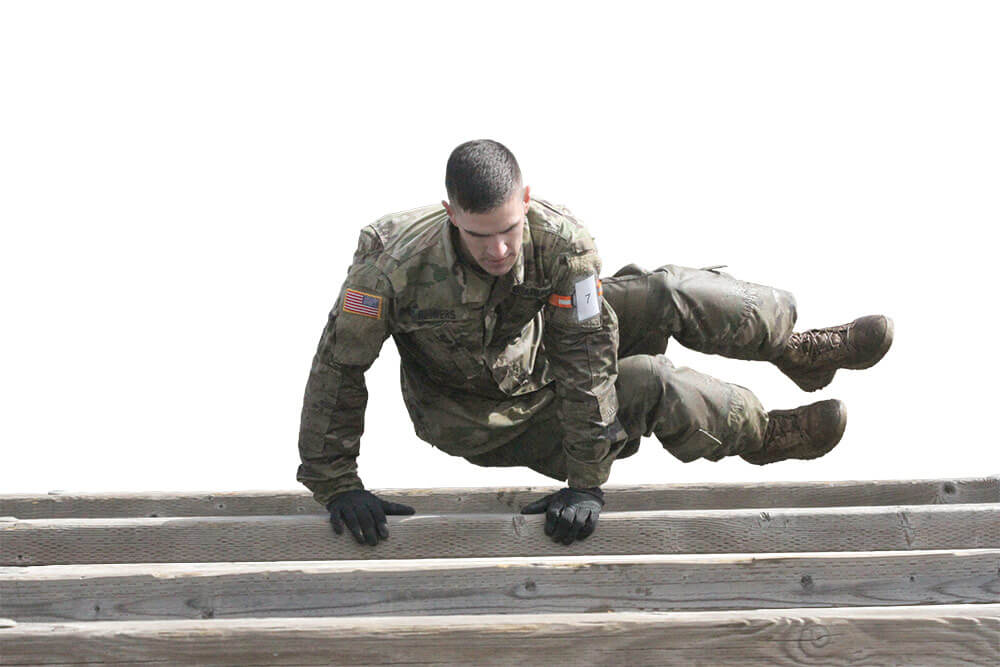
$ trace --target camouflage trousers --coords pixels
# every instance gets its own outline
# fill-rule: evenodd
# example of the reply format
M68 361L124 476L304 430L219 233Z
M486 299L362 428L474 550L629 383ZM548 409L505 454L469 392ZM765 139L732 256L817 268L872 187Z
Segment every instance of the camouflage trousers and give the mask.
M635 453L643 436L654 435L671 454L685 463L700 458L714 460L760 449L767 420L766 412L754 394L742 386L726 383L688 368L676 368L663 354L671 337L690 349L737 359L770 361L782 354L797 316L794 297L785 291L742 281L715 270L689 268L667 265L650 272L630 264L602 282L605 302L613 308L619 320L619 366L616 387L619 404L618 418L629 437L607 456L606 465ZM480 466L525 466L558 480L567 479L566 461L562 446L562 429L553 409L540 415L521 436L498 448L466 459Z

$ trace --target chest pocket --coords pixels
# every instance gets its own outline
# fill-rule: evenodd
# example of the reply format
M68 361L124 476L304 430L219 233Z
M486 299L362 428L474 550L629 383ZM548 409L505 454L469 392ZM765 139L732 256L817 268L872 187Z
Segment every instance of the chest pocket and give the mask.
M424 322L408 333L416 349L433 364L431 368L425 369L434 374L453 375L457 372L462 378L470 379L478 376L484 372L483 357L483 337L482 324L478 318L474 317L456 321Z
M493 335L493 340L516 337L544 306L550 289L546 288L527 288L516 291L503 302L498 309L498 323Z

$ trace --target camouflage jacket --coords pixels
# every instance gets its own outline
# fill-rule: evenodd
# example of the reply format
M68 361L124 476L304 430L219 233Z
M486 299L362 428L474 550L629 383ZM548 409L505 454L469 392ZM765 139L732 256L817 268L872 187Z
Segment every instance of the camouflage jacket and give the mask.
M599 296L600 259L590 236L566 209L535 199L530 202L520 256L506 276L492 277L462 258L457 235L442 206L430 206L385 216L362 230L353 262L320 340L306 388L299 440L301 463L297 477L322 504L341 491L363 488L356 466L367 398L364 374L376 358L385 339L392 334L400 354L402 393L418 437L452 455L469 456L496 448L524 432L533 416L552 405L563 427L570 486L594 487L606 482L610 468L609 451L626 436L617 419L616 391L618 332L616 315ZM597 306L580 306L592 297Z

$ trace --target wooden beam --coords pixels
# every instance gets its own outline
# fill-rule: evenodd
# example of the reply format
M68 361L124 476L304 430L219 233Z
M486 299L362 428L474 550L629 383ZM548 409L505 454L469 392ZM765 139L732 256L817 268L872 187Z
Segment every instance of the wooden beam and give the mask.
M91 565L0 568L0 615L28 622L157 620L215 618L348 616L714 610L802 607L983 603L1000 603L1000 548L983 550L754 555L561 556L557 557L269 563Z
M608 511L635 511L757 508L953 504L1000 502L1000 477L957 479L820 482L773 482L750 484L691 484L623 486L610 485L606 487ZM0 515L15 516L19 519L279 515L321 514L324 510L304 491L281 492L259 491L223 493L68 494L0 495ZM538 487L409 489L377 489L373 491L388 499L413 505L421 513L505 513L517 510L532 500L560 487Z
M1000 548L1000 504L961 505L755 510L718 510L603 513L598 530L588 539L568 546L555 543L543 533L544 515L459 514L389 517L390 538L374 548L359 544L346 532L336 537L324 516L236 517L153 519L56 519L17 521L0 524L0 565L36 565L143 562L192 562L525 556L575 554L724 553Z
M738 664L918 664L922 665L995 664L1000 660L1000 604L927 607L762 610L746 612L708 612L397 617L362 619L324 618L26 624L0 630L0 665L119 664L123 662L149 664L251 665L298 664L376 665L381 664L585 664L589 665Z

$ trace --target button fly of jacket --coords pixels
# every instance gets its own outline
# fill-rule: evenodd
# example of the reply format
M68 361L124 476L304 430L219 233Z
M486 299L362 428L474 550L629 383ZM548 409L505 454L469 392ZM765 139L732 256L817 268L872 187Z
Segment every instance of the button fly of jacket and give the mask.
M465 377L470 379L480 375L484 372L483 357L482 330L481 325L477 318L470 318L465 320L440 326L439 330L442 337L447 343L451 354L452 360L461 370Z
M491 309L486 315L484 319L484 332L483 341L484 347L490 344L492 341L494 331L497 320L496 309Z

